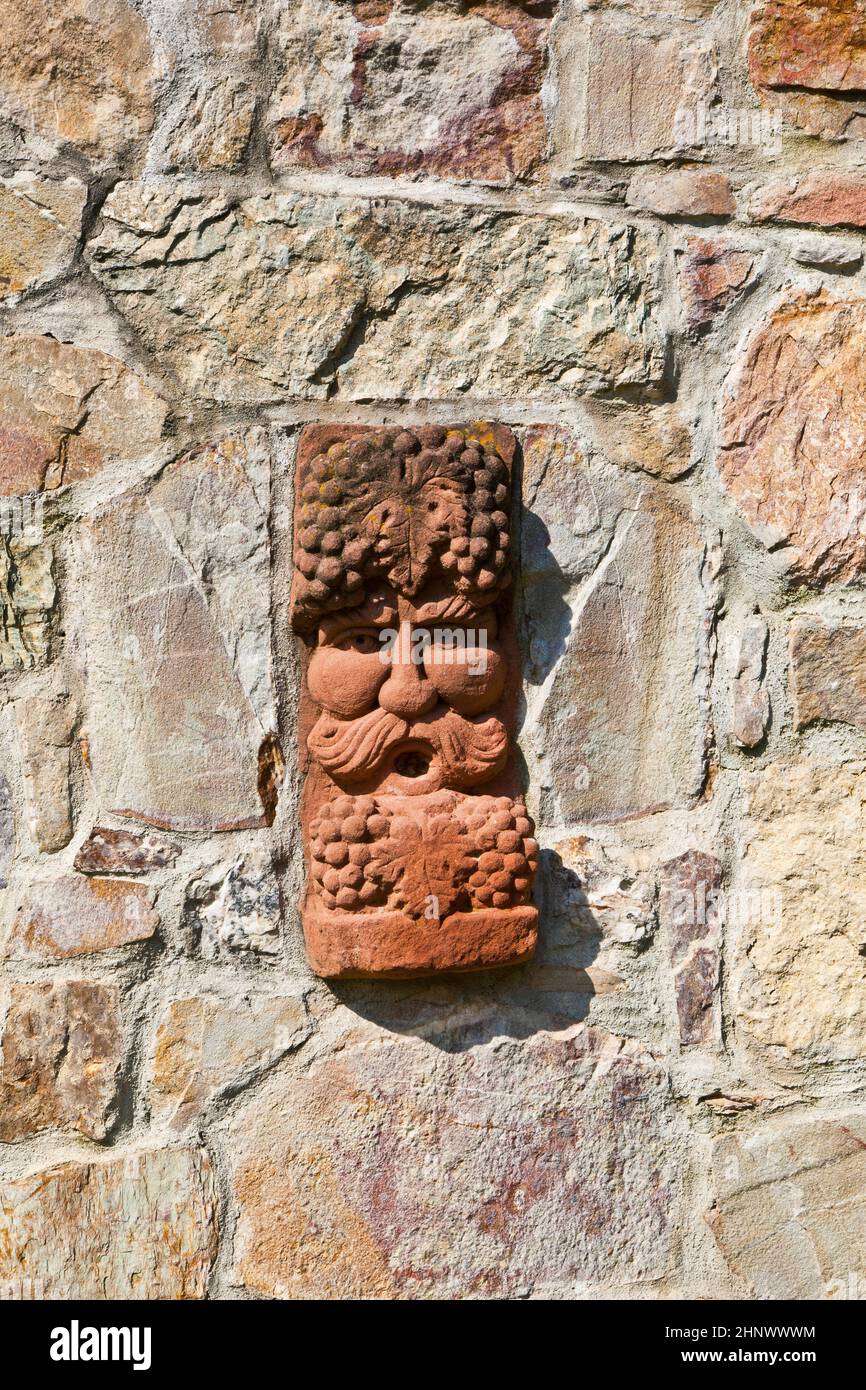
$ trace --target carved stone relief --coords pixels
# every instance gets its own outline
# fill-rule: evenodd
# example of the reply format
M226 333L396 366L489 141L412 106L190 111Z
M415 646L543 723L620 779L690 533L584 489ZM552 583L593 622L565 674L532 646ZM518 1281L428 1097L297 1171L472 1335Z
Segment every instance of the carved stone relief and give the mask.
M400 977L485 968L527 960L536 946L537 911L529 899L538 858L532 823L520 798L512 739L520 666L511 615L510 512L514 437L503 427L482 424L457 428L312 427L303 433L299 451L291 622L306 646L301 725L309 760L301 809L309 873L302 917L309 956L315 972L326 977Z

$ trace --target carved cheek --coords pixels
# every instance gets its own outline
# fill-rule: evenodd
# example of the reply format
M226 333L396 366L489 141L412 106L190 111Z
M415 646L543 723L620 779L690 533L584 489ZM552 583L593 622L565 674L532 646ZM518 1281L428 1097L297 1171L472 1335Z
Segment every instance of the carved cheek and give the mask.
M310 659L307 675L308 688L313 700L324 709L342 718L351 718L370 710L375 704L378 690L389 673L390 666L382 662L378 651L371 653L360 653L332 647L318 647Z
M450 651L433 643L425 657L425 667L430 681L447 704L459 712L469 715L488 709L496 703L503 691L507 672L507 665L501 653L492 646Z

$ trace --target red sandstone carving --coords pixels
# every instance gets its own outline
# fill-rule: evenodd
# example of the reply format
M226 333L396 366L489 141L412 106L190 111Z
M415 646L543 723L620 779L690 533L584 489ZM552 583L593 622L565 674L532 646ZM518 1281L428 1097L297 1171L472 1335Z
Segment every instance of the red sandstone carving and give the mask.
M306 665L302 718L309 758L301 810L310 872L302 919L312 966L323 977L409 976L498 966L528 959L536 946L537 912L529 900L538 857L533 827L517 792L511 740L519 666L510 603L510 512L514 437L504 428L479 425L469 428L309 428L301 436L291 623L305 641Z

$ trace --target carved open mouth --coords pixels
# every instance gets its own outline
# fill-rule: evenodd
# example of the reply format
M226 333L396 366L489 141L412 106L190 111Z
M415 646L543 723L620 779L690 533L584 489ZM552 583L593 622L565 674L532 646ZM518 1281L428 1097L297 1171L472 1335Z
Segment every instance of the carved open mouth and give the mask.
M430 768L431 756L422 750L418 749L411 749L398 754L394 761L393 768L397 775L408 778L418 778L426 776Z

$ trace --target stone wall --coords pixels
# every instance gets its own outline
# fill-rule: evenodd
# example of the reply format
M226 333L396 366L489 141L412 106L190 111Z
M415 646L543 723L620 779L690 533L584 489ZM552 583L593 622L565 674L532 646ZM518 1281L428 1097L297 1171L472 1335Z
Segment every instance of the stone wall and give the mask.
M849 1297L866 1286L866 393L861 372L866 336L866 18L855 0L207 0L3 0L0 63L0 578L2 979L0 1065L0 1287L12 1297ZM305 424L457 424L484 419L509 427L520 441L516 609L523 661L519 741L528 806L538 826L540 941L532 964L462 977L325 984L308 969L300 927L298 660L288 623L294 454Z

